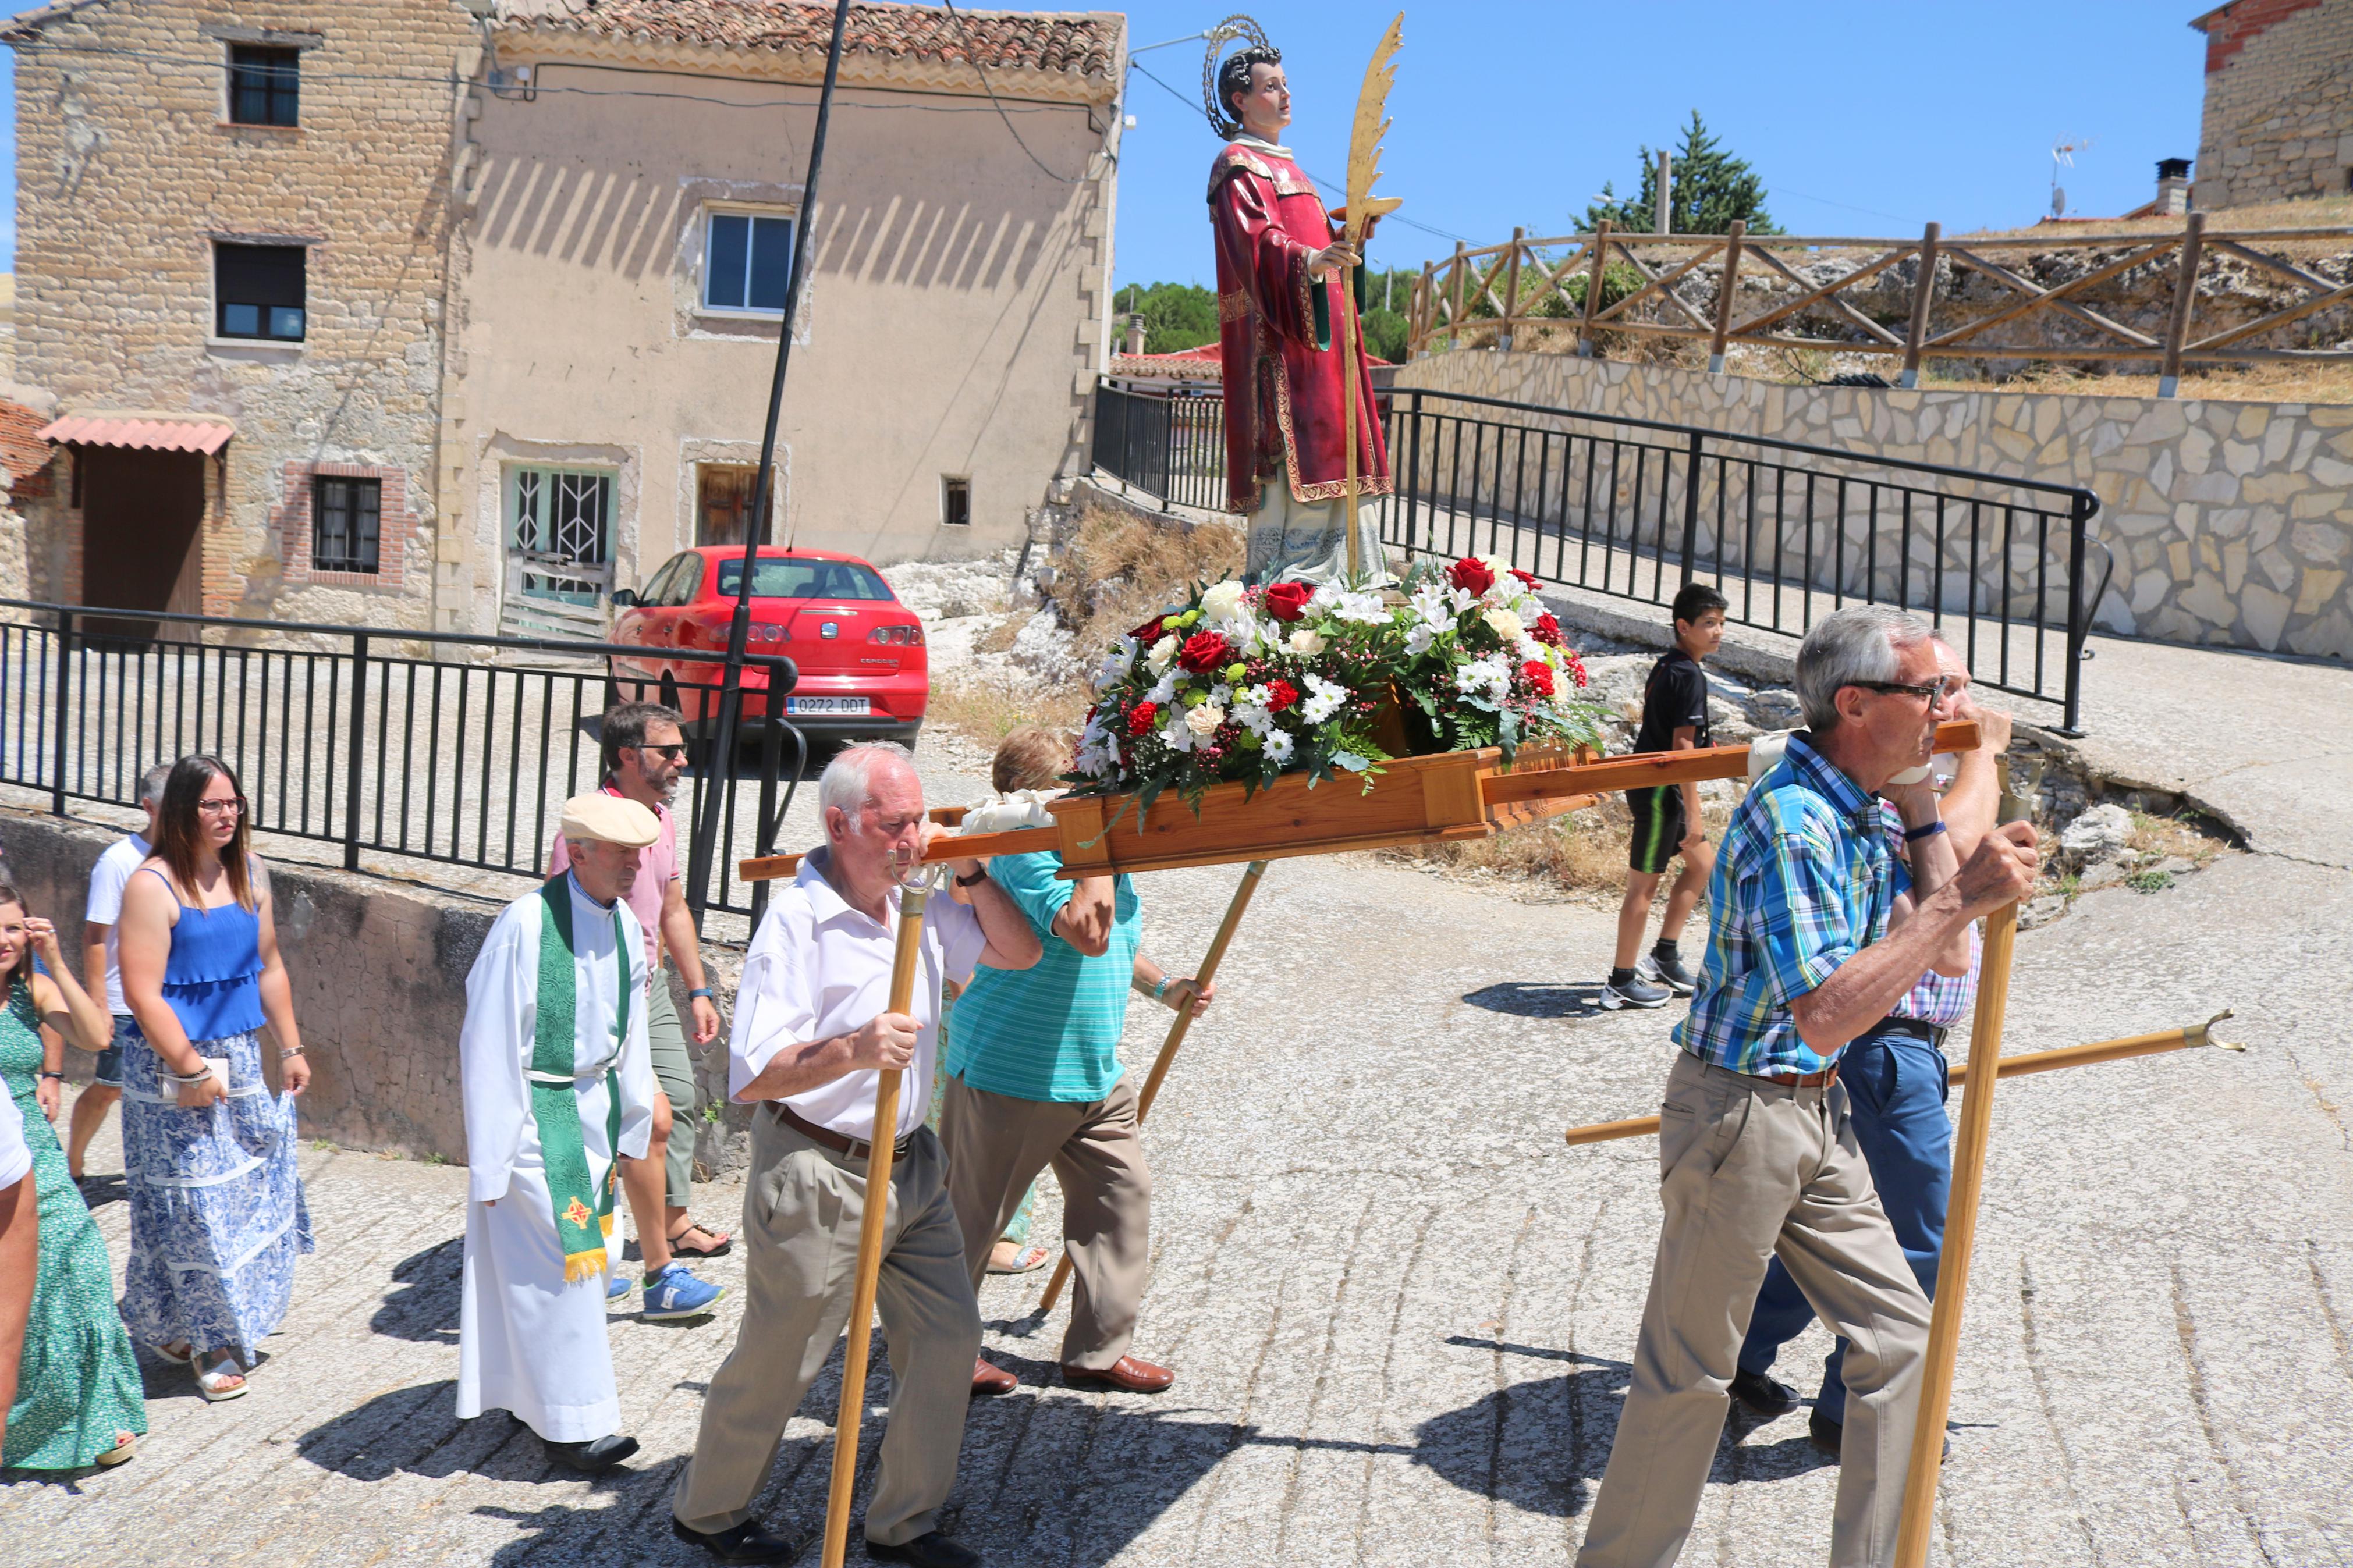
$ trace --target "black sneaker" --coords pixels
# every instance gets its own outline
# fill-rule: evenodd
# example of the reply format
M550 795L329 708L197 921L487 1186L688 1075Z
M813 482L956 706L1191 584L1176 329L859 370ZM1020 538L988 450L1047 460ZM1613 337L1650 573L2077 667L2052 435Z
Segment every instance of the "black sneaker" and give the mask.
M1638 975L1663 985L1675 995L1691 995L1695 988L1696 977L1683 963L1679 953L1662 954L1655 950L1642 957L1637 967Z
M1672 994L1663 986L1647 980L1638 972L1620 976L1614 972L1600 993L1599 1003L1603 1008L1614 1010L1626 1008L1654 1009L1662 1006Z
M1775 1418L1788 1413L1798 1406L1799 1396L1795 1388L1761 1373L1754 1373L1740 1369L1729 1384L1729 1393L1744 1405L1760 1416Z

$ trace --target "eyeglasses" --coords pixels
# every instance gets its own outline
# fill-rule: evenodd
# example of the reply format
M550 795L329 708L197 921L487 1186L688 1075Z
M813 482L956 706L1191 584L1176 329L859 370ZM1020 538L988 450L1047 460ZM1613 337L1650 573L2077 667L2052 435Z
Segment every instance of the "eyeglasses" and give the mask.
M1932 704L1941 700L1954 690L1957 684L1953 678L1940 677L1932 682L1922 684L1913 684L1882 681L1854 681L1848 684L1865 689L1886 694L1902 694L1924 698Z
M203 799L196 803L198 811L206 815L241 815L247 808L248 803L243 796L224 799Z

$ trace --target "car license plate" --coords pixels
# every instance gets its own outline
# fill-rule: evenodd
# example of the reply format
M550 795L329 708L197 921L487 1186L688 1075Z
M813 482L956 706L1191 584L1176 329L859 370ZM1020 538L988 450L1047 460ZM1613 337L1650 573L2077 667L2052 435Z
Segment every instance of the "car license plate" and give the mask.
M870 699L863 697L793 696L787 698L787 714L792 715L818 715L821 714L866 715L870 714Z

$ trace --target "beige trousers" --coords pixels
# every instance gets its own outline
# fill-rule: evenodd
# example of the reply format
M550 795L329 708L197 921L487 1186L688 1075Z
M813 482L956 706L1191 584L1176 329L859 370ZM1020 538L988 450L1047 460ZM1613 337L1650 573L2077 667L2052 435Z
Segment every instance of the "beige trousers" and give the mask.
M1141 1150L1133 1080L1124 1075L1105 1099L1096 1102L1036 1101L971 1089L957 1079L947 1079L940 1131L950 1161L948 1184L974 1290L979 1289L992 1247L1039 1172L1050 1163L1064 1194L1063 1235L1077 1284L1060 1355L1062 1364L1102 1371L1128 1352L1146 1280L1151 1181Z
M823 1149L764 1109L754 1121L752 1173L745 1198L746 1300L738 1340L706 1394L696 1447L674 1489L673 1512L688 1527L709 1533L744 1521L766 1482L784 1431L840 1335L849 1314L866 1185L865 1162ZM934 1133L919 1129L892 1169L877 1298L892 1377L889 1420L864 1520L867 1540L896 1546L931 1531L954 1485L981 1329L944 1181L944 1157Z
M1665 1568L1675 1562L1690 1531L1725 1418L1728 1388L1767 1259L1777 1252L1825 1325L1849 1341L1845 1419L1830 1557L1834 1568L1860 1568L1893 1562L1930 1311L1876 1195L1839 1086L1793 1089L1728 1071L1679 1051L1663 1101L1661 1152L1664 1218L1626 1402L1578 1561L1579 1568Z

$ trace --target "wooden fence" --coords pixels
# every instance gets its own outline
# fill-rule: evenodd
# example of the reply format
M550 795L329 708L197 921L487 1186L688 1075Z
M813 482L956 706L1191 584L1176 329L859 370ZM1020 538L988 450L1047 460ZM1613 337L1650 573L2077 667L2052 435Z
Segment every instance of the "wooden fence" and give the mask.
M1712 369L1721 371L1728 345L1878 354L1901 360L1903 385L1915 385L1924 359L2155 363L2170 396L2183 363L2353 360L2353 334L2321 346L2278 346L2280 331L2353 299L2353 284L2297 265L2302 258L2353 243L2353 226L2209 233L2203 213L2189 213L2180 231L1946 238L1933 223L1917 240L1747 235L1736 220L1729 234L1665 236L1600 229L1591 234L1533 239L1518 229L1509 243L1472 250L1459 245L1450 261L1426 263L1410 303L1409 358L1447 347L1508 346L1531 328L1573 329L1577 353L1593 353L1598 333L1652 336L1708 344ZM2229 321L2196 335L2200 303L2212 315L2221 268L2262 281L2252 310L2239 299ZM2024 274L2054 252L2090 252L2084 268L2048 286ZM2142 288L2144 298L2130 310L2099 299L2102 286ZM1968 289L1968 272L1990 280L1991 291ZM2029 342L2017 335L2027 321L2044 335ZM2150 288L2162 287L2162 303L2151 307ZM2137 313L2141 327L2116 318Z

